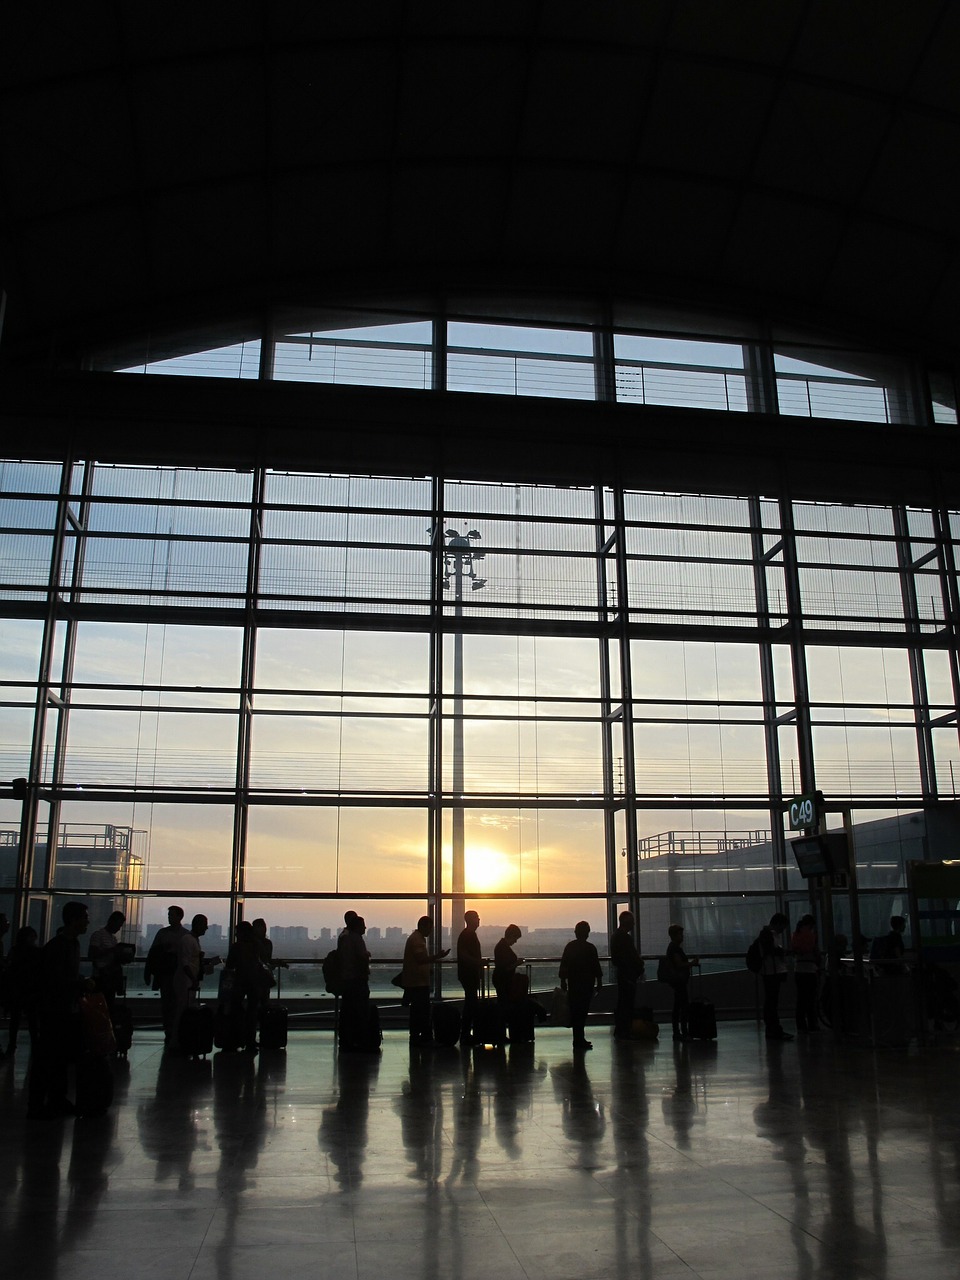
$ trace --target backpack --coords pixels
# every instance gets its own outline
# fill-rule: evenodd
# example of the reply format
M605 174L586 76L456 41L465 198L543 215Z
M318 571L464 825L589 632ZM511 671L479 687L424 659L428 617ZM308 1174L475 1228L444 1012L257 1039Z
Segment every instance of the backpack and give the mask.
M763 957L758 936L749 946L745 956L745 964L747 969L752 973L757 974L761 973L763 965Z
M657 981L667 984L672 984L674 979L674 972L673 967L664 955L659 958L657 970Z
M328 953L322 962L322 972L324 980L325 988L330 994L339 995L343 989L343 983L341 975L341 965L338 950L334 949Z

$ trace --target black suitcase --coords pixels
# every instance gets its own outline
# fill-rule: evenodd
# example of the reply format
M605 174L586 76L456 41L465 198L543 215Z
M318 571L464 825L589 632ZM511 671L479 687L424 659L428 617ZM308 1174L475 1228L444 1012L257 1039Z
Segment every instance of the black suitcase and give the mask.
M503 1012L497 1001L493 999L483 999L478 1002L475 1013L473 1039L477 1047L498 1047L504 1044L506 1037L506 1030Z
M113 1072L109 1061L106 1057L85 1052L78 1060L76 1068L76 1109L78 1115L89 1118L103 1115L113 1102L114 1090Z
M448 1047L455 1045L460 1038L461 1028L461 1012L459 1007L449 1002L440 1001L432 1004L432 1026L434 1039L438 1044Z
M112 1022L116 1044L116 1052L117 1056L125 1059L132 1044L133 1032L133 1020L130 1008L124 1003L115 1003L112 1015Z
M357 1042L356 1047L360 1052L380 1052L383 1038L378 1007L371 1002L368 1006L366 1027Z
M178 1031L178 1045L182 1052L192 1057L204 1057L212 1052L214 1045L214 1014L210 1005L197 1003L186 1006L181 1015Z
M262 1011L260 1025L260 1049L268 1051L286 1049L288 1036L288 1008L278 1002L266 1004Z
M712 1040L717 1038L717 1028L715 1008L712 1002L700 999L691 1000L688 1007L688 1034L690 1038L695 1039Z
M213 1037L215 1046L219 1049L227 1051L236 1051L244 1046L244 1011L225 1007L219 1007L214 1015L213 1028Z
M356 1028L356 1033L346 1040L340 1039L339 1053L361 1052L372 1053L380 1052L383 1037L380 1022L379 1011L376 1005L369 1003L366 1007L366 1011L364 1024Z
M515 1003L510 1010L507 1022L510 1044L526 1044L533 1043L535 1039L536 1003L527 997Z

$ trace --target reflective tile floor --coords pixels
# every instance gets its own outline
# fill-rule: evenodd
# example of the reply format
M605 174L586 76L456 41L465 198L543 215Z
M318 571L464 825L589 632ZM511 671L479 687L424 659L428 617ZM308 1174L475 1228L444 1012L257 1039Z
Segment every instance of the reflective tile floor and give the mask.
M139 1032L128 1064L118 1071L116 1105L103 1120L26 1121L23 1088L27 1051L0 1064L0 1276L9 1277L277 1280L289 1276L399 1280L627 1277L800 1280L871 1277L935 1280L960 1277L960 1051L953 1046L881 1052L833 1042L829 1036L767 1046L752 1023L722 1024L717 1044L619 1044L598 1027L592 1053L574 1059L567 1031L541 1031L535 1046L493 1054L434 1051L411 1058L403 1032L388 1032L380 1058L337 1058L328 1032L296 1032L286 1054L258 1058L220 1054L202 1065L163 1057L156 1033Z

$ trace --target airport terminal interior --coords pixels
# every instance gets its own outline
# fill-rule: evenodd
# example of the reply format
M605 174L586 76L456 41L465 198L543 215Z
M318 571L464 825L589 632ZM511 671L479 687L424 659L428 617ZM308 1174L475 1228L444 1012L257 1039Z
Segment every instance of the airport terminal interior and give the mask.
M72 900L88 906L91 931L121 912L136 1033L106 1116L42 1121L26 1117L27 1032L0 1065L1 1268L42 1280L134 1269L233 1280L270 1268L351 1277L835 1277L956 1276L960 1267L960 1135L954 1098L960 946L960 454L958 447L960 10L947 0L573 2L125 5L98 0L0 17L0 915L47 944ZM410 1053L391 978L418 918L428 916L439 949L452 946L467 908L481 913L484 956L513 923L533 992L548 1004L574 923L587 920L605 972L586 1054L548 1020L531 1046ZM293 1029L285 1053L167 1055L143 961L172 904L206 919L205 954L224 960L239 922L265 920ZM856 995L824 1007L818 1032L767 1042L745 949L774 912L815 917L823 983ZM362 913L386 1035L380 1054L338 1054L321 966L351 908ZM660 1043L614 1040L609 940L623 911L633 912ZM717 1041L672 1041L667 996L652 978L676 924L720 1019ZM896 915L906 919L907 974L870 966L870 948ZM434 1000L462 995L451 959L433 978ZM795 980L788 975L783 1009L792 1032Z

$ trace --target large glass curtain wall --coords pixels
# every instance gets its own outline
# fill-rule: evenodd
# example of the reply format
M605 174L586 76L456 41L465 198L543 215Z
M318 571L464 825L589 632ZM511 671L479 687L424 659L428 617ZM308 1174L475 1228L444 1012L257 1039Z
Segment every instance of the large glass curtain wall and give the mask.
M375 477L76 463L0 464L0 681L0 895L48 933L65 896L85 896L97 917L120 905L134 941L146 940L172 901L210 916L214 940L242 916L267 918L279 954L320 956L348 906L364 911L373 949L393 956L423 911L449 931L469 902L492 930L514 920L525 930L525 955L556 954L577 918L589 918L601 942L624 904L639 911L644 950L659 951L670 918L686 922L702 951L737 951L783 895L802 891L785 840L783 798L818 788L856 824L862 883L883 916L904 888L904 862L922 855L930 806L958 798L957 512L792 502L782 495L715 496Z

